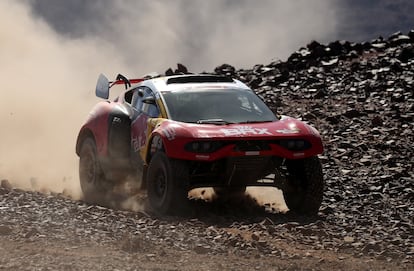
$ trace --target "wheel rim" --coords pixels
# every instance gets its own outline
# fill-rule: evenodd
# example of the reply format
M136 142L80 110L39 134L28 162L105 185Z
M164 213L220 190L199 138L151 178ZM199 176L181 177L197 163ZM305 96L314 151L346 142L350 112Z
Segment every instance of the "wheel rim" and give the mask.
M88 155L86 156L85 156L82 162L82 168L83 174L85 178L86 183L90 184L94 184L95 177L96 173L96 165L94 157L90 156L92 155Z
M164 172L160 171L157 175L154 182L154 191L157 197L161 199L164 199L167 189L167 180L165 175Z
M91 193L94 193L96 184L97 176L96 177L97 171L96 159L93 153L87 152L81 157L80 163L81 169L81 187L84 194L87 197L91 196Z
M94 182L96 170L95 166L95 162L93 158L91 157L90 156L86 163L86 170L87 182L91 184L95 183Z

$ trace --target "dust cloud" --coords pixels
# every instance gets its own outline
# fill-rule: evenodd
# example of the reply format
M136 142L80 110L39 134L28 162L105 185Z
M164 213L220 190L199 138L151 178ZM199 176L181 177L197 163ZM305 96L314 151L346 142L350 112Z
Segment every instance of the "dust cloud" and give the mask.
M75 153L76 136L91 107L97 102L94 93L97 75L102 72L112 79L118 72L129 76L139 76L153 71L162 72L179 62L185 63L192 72L211 71L214 67L226 62L239 67L250 67L257 63L268 63L274 58L282 58L313 39L323 40L335 31L335 8L329 0L302 1L173 1L69 1L1 0L0 5L0 73L2 80L0 96L0 179L8 179L14 187L43 191L64 192L75 198L81 198L77 169L78 158ZM90 13L80 12L93 2Z
M2 79L0 102L0 178L7 179L16 187L43 191L66 192L76 197L80 197L77 169L77 158L74 151L77 133L90 108L96 101L93 97L93 90L98 73L105 70L107 64L101 56L114 54L109 46L98 40L69 40L56 33L43 20L34 18L28 6L16 1L0 1L0 40L0 72ZM122 69L120 64L113 60L110 67Z

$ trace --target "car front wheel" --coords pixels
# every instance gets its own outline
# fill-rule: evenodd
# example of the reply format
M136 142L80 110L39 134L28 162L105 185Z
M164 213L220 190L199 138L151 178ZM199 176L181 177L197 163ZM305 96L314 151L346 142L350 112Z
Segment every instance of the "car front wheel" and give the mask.
M161 215L181 215L189 211L188 186L188 169L184 161L176 160L168 158L164 152L157 152L151 160L147 172L147 180L148 198L150 206L155 212Z
M287 207L288 205L289 210L295 213L307 215L315 215L318 213L323 197L324 180L323 179L322 167L318 157L317 156L298 160L290 160L286 162L287 170L287 184L283 190L283 194Z

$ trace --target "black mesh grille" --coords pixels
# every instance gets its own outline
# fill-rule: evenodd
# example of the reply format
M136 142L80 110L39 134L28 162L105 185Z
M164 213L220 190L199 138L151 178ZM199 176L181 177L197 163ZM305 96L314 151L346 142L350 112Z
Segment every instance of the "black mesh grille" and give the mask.
M267 141L261 141L255 140L257 141L238 141L234 142L236 145L234 149L236 151L258 151L269 150L271 149Z
M233 184L238 183L248 183L256 180L260 178L265 171L269 164L272 157L260 156L245 156L243 157L238 157L228 158L227 162L227 166L226 179L229 182Z
M237 168L239 170L243 171L247 171L256 169L261 168L265 166L269 160L269 157L263 156L245 156L243 157L238 157L230 159L232 164L234 164Z

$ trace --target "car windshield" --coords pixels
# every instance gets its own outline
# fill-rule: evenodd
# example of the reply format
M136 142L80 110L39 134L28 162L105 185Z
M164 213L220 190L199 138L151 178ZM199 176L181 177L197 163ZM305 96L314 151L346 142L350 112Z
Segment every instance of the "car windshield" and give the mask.
M264 103L261 99L250 90L242 89L235 89L221 88L213 89L195 89L166 92L163 94L171 119L178 121L192 123L206 123L219 125L233 123L271 122L277 119L273 113Z

